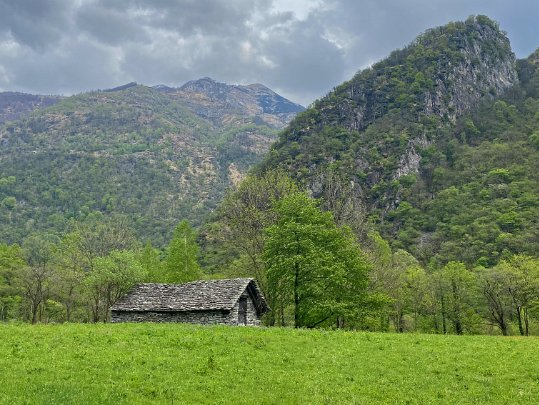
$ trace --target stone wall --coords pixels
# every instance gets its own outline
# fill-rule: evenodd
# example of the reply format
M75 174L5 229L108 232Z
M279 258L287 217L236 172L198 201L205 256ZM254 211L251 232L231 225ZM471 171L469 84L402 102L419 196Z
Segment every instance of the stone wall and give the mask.
M247 319L246 325L251 326L256 326L260 325L260 319L257 314L255 306L252 299L249 294L245 291L240 298L244 297L247 298L247 315L246 319ZM237 325L239 317L239 300L238 300L228 315L228 319L227 324L232 324Z
M238 325L239 309L239 299L230 311L222 311L218 310L212 311L184 311L180 312L168 311L157 312L149 311L111 311L111 322L115 323L122 322L175 322L199 324L213 324ZM242 296L247 298L247 325L252 326L259 326L260 320L256 313L255 305L249 295L246 291Z

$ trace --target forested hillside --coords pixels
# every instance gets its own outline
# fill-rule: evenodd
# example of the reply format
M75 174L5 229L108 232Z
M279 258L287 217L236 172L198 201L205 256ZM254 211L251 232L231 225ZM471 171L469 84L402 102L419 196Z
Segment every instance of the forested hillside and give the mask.
M318 196L323 196L324 175L334 172L353 185L355 197L365 205L369 219L394 248L405 248L424 263L442 265L451 260L463 261L469 265L491 266L514 253L538 254L539 238L539 149L537 141L539 130L539 74L536 54L528 59L516 61L508 40L496 23L482 15L427 31L406 48L394 52L386 59L359 73L351 80L342 84L295 119L282 134L258 172L277 166L283 167Z
M63 99L53 106L33 113L27 117L0 127L0 220L3 225L0 230L0 242L20 242L26 235L36 231L63 232L69 220L125 214L130 217L139 236L161 245L165 244L179 220L185 218L197 224L205 217L222 197L226 188L240 181L244 173L261 159L275 138L277 130L283 127L301 107L288 101L261 85L243 86L229 86L206 78L179 89L150 88L132 83L115 89L83 94Z
M0 92L0 125L6 122L15 120L39 108L45 108L54 104L61 100L62 96L52 96L36 95L14 92Z

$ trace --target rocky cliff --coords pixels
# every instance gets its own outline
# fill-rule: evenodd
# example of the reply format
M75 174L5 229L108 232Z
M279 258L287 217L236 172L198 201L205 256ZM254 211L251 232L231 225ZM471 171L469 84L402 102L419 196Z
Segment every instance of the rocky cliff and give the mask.
M524 194L537 203L539 196L526 190L539 187L533 156L537 155L538 123L536 115L539 95L539 78L536 53L526 60L516 61L507 38L495 22L484 16L477 16L426 31L404 49L395 51L387 58L360 72L298 115L283 132L263 164L258 167L260 172L278 166L286 168L297 179L307 185L315 196L322 196L326 173L331 172L353 185L355 198L363 200L372 223L397 247L404 247L427 262L436 256L473 263L496 263L505 251L529 251L537 239L536 206L524 201ZM503 181L498 177L500 173L508 174Z
M262 84L240 85L231 85L218 82L210 78L206 77L201 79L188 82L179 88L172 88L165 86L155 86L158 90L187 104L197 114L212 121L216 125L222 126L233 123L238 124L249 122L261 123L279 129L283 128L299 112L304 111L303 107L284 98Z
M445 125L451 125L484 98L494 98L518 83L516 61L507 38L495 22L482 15L427 31L404 49L395 51L387 58L362 71L327 95L314 103L313 107L297 117L283 133L267 161L269 165L286 164L296 171L302 167L300 176L308 175L318 166L342 160L345 154L351 171L362 172L367 176L367 185L372 186L383 179L397 178L419 171L419 148L425 148L435 140L437 132ZM355 156L349 156L352 149Z
M322 125L339 124L351 130L361 130L393 109L404 109L453 121L467 111L481 98L486 95L496 96L518 82L515 57L511 50L509 41L494 22L485 17L471 17L465 22L451 23L445 26L429 30L417 38L414 42L404 49L395 51L386 59L359 73L351 80L341 85L326 97L319 100L315 107L319 110L321 116L319 121ZM339 103L334 102L335 98L339 98Z

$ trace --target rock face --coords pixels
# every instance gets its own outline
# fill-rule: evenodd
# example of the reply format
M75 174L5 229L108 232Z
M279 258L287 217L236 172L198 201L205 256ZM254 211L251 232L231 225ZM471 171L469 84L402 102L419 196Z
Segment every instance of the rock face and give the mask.
M324 124L340 124L351 130L362 130L393 109L403 107L413 95L414 109L418 112L452 121L467 111L482 97L486 95L496 96L518 82L515 56L511 51L509 41L494 22L485 17L473 17L462 23L452 23L446 26L429 30L404 49L393 52L387 59L376 64L370 69L359 72L352 80L341 85L332 93L319 101L317 106L321 112L320 122ZM413 72L407 72L409 63L413 63L416 68ZM414 77L407 77L407 73L415 73ZM335 97L339 97L339 103L335 103Z
M329 144L328 136L343 129L352 134L357 131L366 135L342 137L331 141L340 146L338 155L355 143L357 147L355 161L362 163L352 169L363 171L378 165L368 154L384 157L398 153L400 163L389 177L396 178L418 171L419 165L418 146L426 147L433 141L432 136L425 136L426 129L418 129L418 125L429 125L431 132L444 125L449 125L477 104L482 98L499 96L507 89L518 83L516 61L507 38L495 22L483 16L479 16L426 31L407 47L393 52L389 57L358 73L349 81L342 84L326 96L315 102L311 108L293 120L276 145L270 165L278 164L279 159L288 160L287 152L294 144L294 154L309 161L300 161L296 158L292 164L295 170L300 169L299 165L312 169L316 166L338 160L338 156L325 155L314 158L313 144L319 149L321 143ZM400 147L385 150L380 144L390 141L377 138L373 125L382 127L380 133L402 138ZM380 180L383 176L375 173L370 178ZM379 149L376 154L372 153L373 147ZM286 152L280 156L279 151Z
M261 84L241 85L230 85L218 82L210 78L206 77L201 79L188 82L179 88L172 88L161 85L153 87L158 90L183 101L197 114L205 118L211 119L216 125L227 125L235 121L240 121L247 117L256 117L255 121L262 122L275 128L280 129L287 125L296 114L304 110L302 106L291 102Z
M429 115L434 114L442 118L447 117L453 122L461 115L472 108L485 94L498 95L518 83L515 55L511 52L508 39L494 25L487 23L482 24L476 18L465 23L469 33L464 39L459 41L458 50L459 57L454 63L448 60L442 61L436 74L434 89L426 94L424 112ZM417 42L418 46L428 46L428 36L436 34L436 30L419 38Z
M15 92L2 92L0 95L0 125L8 121L13 121L39 108L45 108L54 104L61 100L62 97L58 96L35 95Z
M316 197L320 172L334 170L354 184L358 195L364 196L366 206L383 220L386 215L398 206L403 197L402 190L417 181L427 184L433 179L424 156L437 153L436 146L440 142L447 144L451 139L442 139L459 119L476 107L478 103L499 97L519 83L516 61L508 40L497 24L484 16L469 17L465 22L455 22L426 31L404 49L392 52L387 58L358 73L350 80L342 84L295 118L283 132L261 169L282 165L308 186Z

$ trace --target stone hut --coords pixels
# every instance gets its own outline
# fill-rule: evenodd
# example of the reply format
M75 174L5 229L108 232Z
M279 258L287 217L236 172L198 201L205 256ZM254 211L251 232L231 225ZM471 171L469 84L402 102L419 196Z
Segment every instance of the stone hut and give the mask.
M111 322L179 322L203 324L250 325L259 325L261 316L270 309L264 297L254 279L248 278L238 278L236 279L197 281L183 284L168 284L150 283L138 284L124 297L111 307Z

